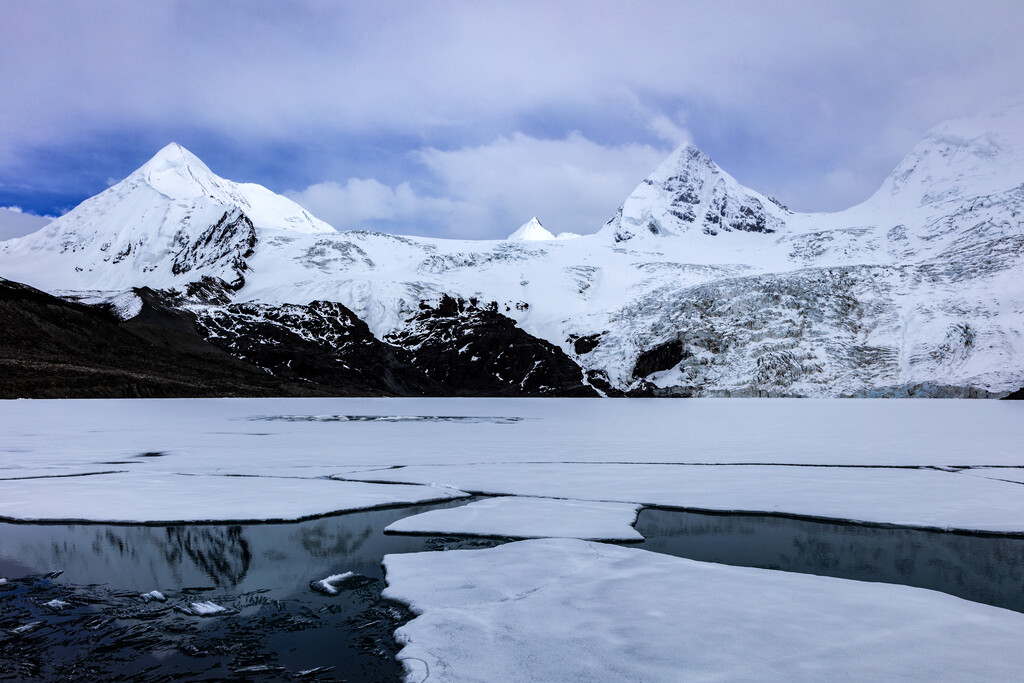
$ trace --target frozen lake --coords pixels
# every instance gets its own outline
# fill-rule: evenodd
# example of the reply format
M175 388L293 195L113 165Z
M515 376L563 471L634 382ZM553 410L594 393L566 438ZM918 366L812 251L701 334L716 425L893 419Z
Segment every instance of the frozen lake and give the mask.
M990 644L1021 626L1024 575L1024 406L1020 402L893 400L226 399L123 401L11 401L0 403L0 520L0 552L1 645L24 663L33 646L67 642L50 661L74 661L74 650L97 644L72 635L88 623L104 634L111 670L149 676L207 671L282 677L304 671L323 678L399 677L392 632L398 628L406 680L421 680L420 662L434 662L435 678L500 677L500 669L474 670L481 661L505 662L500 642L449 638L467 618L527 637L538 619L590 625L562 646L615 652L602 645L625 620L603 626L574 599L574 612L561 606L559 568L582 560L587 551L572 538L645 538L612 551L591 543L600 560L588 606L614 614L641 608L645 601L596 587L605 580L665 582L677 615L715 596L741 621L784 619L807 627L791 633L789 664L771 659L781 646L768 631L744 634L741 645L779 678L813 678L815 653L841 647L838 634L816 622L822 614L793 608L772 613L735 603L736 586L765 586L787 596L792 589L773 578L789 571L833 577L823 593L854 601L834 606L836 619L853 607L864 628L907 616L908 648L928 652L953 638L964 658L986 657L993 676L1015 663L1015 654L984 654L972 638L986 632ZM439 570L438 548L481 547L443 570L490 596L490 546L505 539L560 536L564 542L510 543L494 556L547 584L550 601L533 604L530 619L499 606L457 609L441 586L412 579ZM651 679L671 680L681 661L666 659L646 624L636 626L654 649L645 659ZM835 668L853 678L905 674L922 668L866 668L834 651ZM709 593L687 598L670 578L704 566ZM337 597L310 591L309 582L350 572ZM608 680L615 666L642 666L625 651L606 664ZM710 562L756 568L725 577ZM401 604L381 602L384 560L390 594ZM219 615L199 616L207 602L227 608ZM884 598L863 581L893 584ZM152 660L130 654L147 647L164 653ZM144 601L141 594L161 590L168 602ZM665 641L664 649L687 661L685 649ZM471 494L505 495L464 506ZM383 534L387 525L427 535ZM585 581L566 584L564 591L589 591ZM961 597L972 615L946 604ZM546 662L544 651L523 652L535 662ZM656 557L698 564L662 566ZM445 514L416 515L440 505ZM708 660L705 673L724 664Z

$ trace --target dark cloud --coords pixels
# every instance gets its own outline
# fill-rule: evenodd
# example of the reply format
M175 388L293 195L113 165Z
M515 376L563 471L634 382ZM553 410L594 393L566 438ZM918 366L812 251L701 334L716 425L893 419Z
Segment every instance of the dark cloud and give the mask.
M617 164L615 151L633 145L667 152L673 128L683 131L738 179L803 210L839 209L866 197L926 129L946 118L976 113L1022 95L1024 5L1016 2L726 2L718 3L524 2L339 3L329 2L23 2L0 0L0 131L0 183L40 189L0 194L0 203L57 204L92 194L110 176L122 177L169 140L183 142L222 175L299 193L314 185L347 189L338 197L385 197L349 179L372 180L392 190L392 220L421 232L441 231L447 208L475 203L439 166L423 163L430 154L494 148L496 140L523 142L497 164L530 164L522 155L536 140L565 141L575 132L610 153L592 155L594 164ZM537 214L526 186L511 206L488 212L473 235L504 235L508 216ZM535 204L550 205L551 177L539 172ZM601 177L620 172L608 166L586 169ZM423 198L427 213L418 216L410 196ZM64 158L64 173L56 169L53 158Z

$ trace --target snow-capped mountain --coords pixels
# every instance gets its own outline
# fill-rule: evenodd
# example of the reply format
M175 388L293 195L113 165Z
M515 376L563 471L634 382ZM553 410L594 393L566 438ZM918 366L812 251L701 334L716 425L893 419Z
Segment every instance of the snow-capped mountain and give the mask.
M609 234L618 242L653 236L675 236L697 231L711 236L733 231L771 234L778 231L791 213L774 199L745 188L721 169L705 154L691 144L686 144L678 149L638 186L620 207L616 214L602 229L602 233Z
M474 303L443 319L447 336L470 311L506 316L538 343L554 344L584 370L587 382L605 392L666 395L981 395L1006 393L1024 384L1024 107L1016 106L996 116L949 122L931 130L867 201L840 213L801 214L741 185L691 144L680 147L635 189L601 230L576 239L558 239L534 218L505 240L473 241L416 238L361 231L336 232L291 202L257 186L236 184L216 177L192 155L173 144L126 179L35 234L0 244L0 275L48 290L123 290L143 286L179 292L178 304L220 324L231 306L282 307L335 301L367 324L375 339L416 352L414 339L439 338L421 312L442 309L448 297ZM282 320L304 318L293 311Z
M176 143L169 144L131 175L31 235L6 242L2 247L6 272L15 280L34 281L33 274L19 272L18 266L44 271L48 289L118 290L138 286L165 287L204 276L220 278L237 288L244 284L245 259L252 254L257 238L256 228L307 234L335 233L333 229L291 201L259 185L235 183L216 176L199 159Z

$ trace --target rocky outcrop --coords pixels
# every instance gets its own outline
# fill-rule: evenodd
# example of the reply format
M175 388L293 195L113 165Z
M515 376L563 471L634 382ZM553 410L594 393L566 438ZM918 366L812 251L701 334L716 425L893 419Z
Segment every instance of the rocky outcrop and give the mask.
M429 395L443 392L439 385L415 366L411 354L375 339L365 323L347 308L337 302L315 301L307 305L272 305L253 303L191 307L196 322L210 343L240 359L264 369L277 377L310 382L326 387L342 389L357 387L362 393L382 395Z
M581 369L561 349L546 341L533 337L515 325L514 321L498 312L498 304L453 298L446 295L433 307L423 302L420 312L408 321L405 327L385 338L387 342L411 352L417 367L439 384L462 395L497 396L529 395L546 396L597 396L596 392L584 383Z

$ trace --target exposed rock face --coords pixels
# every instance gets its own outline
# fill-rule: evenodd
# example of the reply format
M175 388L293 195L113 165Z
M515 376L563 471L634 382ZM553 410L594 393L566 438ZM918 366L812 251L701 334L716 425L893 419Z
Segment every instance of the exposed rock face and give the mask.
M0 279L0 317L5 322L0 328L0 398L100 398L246 396L314 396L332 393L314 385L282 381L207 344L185 321L164 317L145 308L132 321L122 322L107 308L69 302L20 284Z
M350 310L337 302L314 301L307 305L270 305L258 303L223 303L227 284L209 280L195 283L192 297L146 289L135 290L143 302L143 311L129 323L138 325L158 315L161 327L194 336L286 383L307 382L312 393L379 395L500 396L591 396L597 394L584 384L581 369L557 347L527 334L498 312L495 301L486 307L445 296L435 308L425 305L403 333L382 341L374 337L366 324Z
M327 387L357 387L365 393L385 395L418 395L439 393L441 388L414 366L410 354L375 339L364 322L345 307L335 302L315 301L307 305L271 305L250 303L192 308L197 324L211 343L236 357L265 369L278 377L309 381Z
M191 241L185 242L173 259L171 267L173 275L180 275L195 270L209 270L234 273L235 277L227 283L230 289L238 290L245 284L244 273L247 269L246 259L252 255L257 241L257 236L252 222L239 209L229 209L217 221Z
M637 359L632 373L635 378L646 377L656 372L669 369L677 365L688 356L682 340L676 339L658 345L640 354Z
M510 395L571 396L597 396L596 392L584 385L582 371L562 350L550 343L530 336L498 311L498 304L494 302L481 306L476 302L444 296L436 307L426 306L403 329L387 336L386 341L409 351L418 367L432 379L451 390L457 388L460 395L498 396Z

